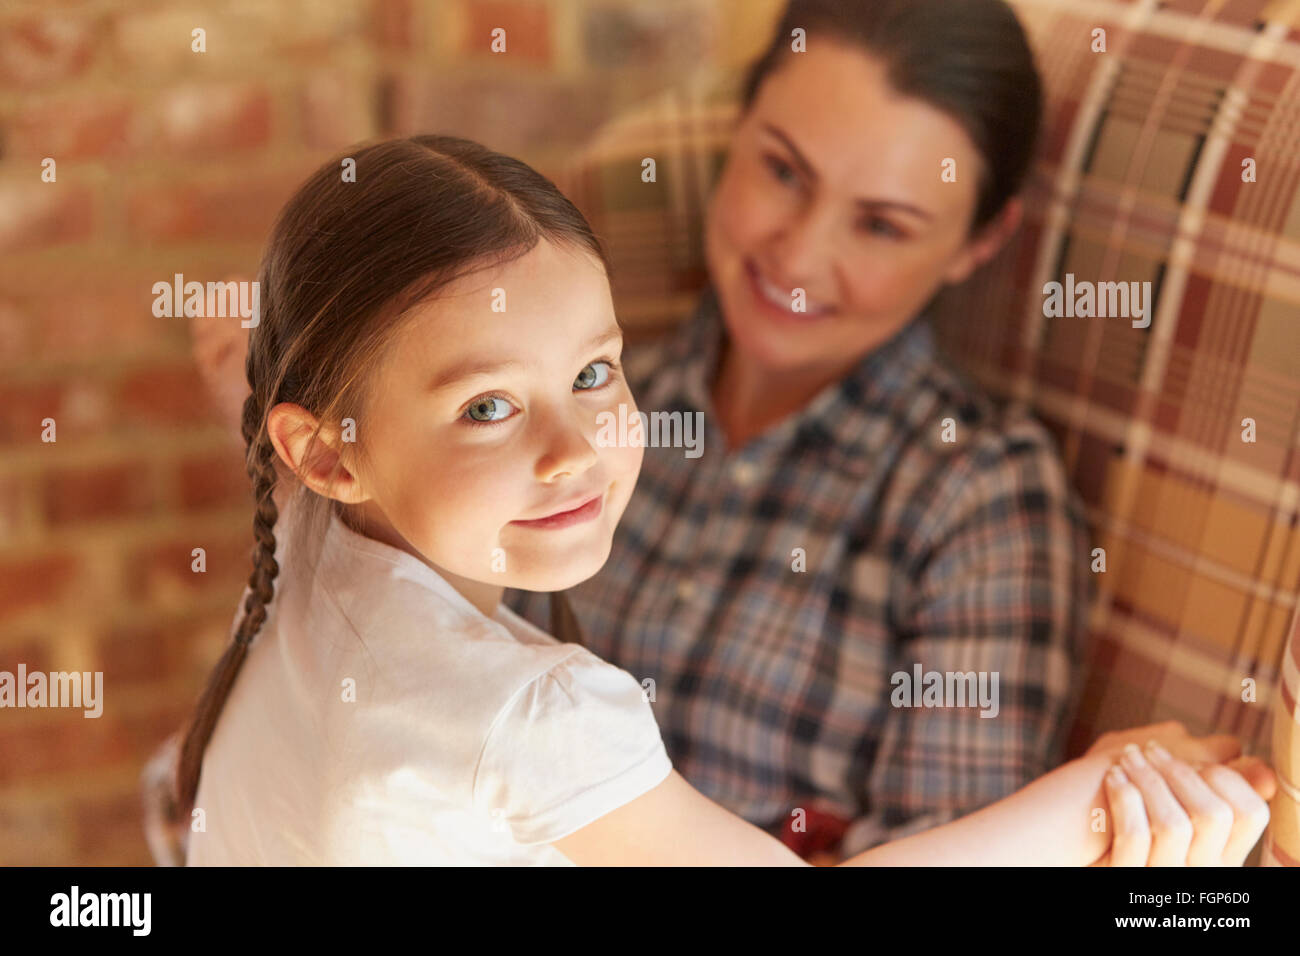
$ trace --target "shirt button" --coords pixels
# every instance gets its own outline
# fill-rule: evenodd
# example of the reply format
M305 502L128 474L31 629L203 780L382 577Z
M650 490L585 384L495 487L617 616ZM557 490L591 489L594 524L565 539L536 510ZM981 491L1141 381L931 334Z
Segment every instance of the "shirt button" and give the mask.
M677 593L679 598L684 601L691 601L695 595L696 591L694 582L689 579L683 579L678 582L677 589Z
M732 469L732 476L734 481L741 487L748 487L753 484L757 476L757 469L751 462L741 461L735 464Z

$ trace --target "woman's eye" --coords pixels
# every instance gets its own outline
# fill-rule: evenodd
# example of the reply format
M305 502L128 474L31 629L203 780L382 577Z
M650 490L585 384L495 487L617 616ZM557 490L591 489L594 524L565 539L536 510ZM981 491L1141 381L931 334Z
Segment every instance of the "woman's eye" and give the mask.
M603 360L587 365L579 374L574 383L575 388L581 390L589 390L600 387L608 382L612 363ZM603 375L599 374L596 369L604 367Z
M765 160L771 172L776 179L784 184L790 184L795 181L794 171L790 166L774 156L767 156Z
M895 239L899 239L904 238L905 233L887 220L879 217L872 217L864 222L866 227L866 231L882 235L888 238ZM883 227L883 229L876 228Z
M465 416L477 423L487 423L503 421L510 416L510 412L513 407L503 399L491 396L487 396L476 400L466 409Z

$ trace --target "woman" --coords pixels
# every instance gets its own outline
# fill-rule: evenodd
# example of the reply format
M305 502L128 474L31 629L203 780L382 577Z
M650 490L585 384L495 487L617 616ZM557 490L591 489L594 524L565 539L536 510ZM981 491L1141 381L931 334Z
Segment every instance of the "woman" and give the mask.
M1008 794L1060 762L1081 676L1091 587L1085 518L1047 431L1030 417L998 414L991 402L937 359L924 312L942 285L961 282L999 250L1022 218L1018 192L1034 155L1041 105L1038 75L1022 28L1002 0L794 0L747 80L740 119L708 208L706 246L710 284L693 318L670 340L626 361L641 409L704 414L703 456L688 459L680 448L646 447L644 470L604 571L568 593L587 647L654 687L654 705L673 764L707 796L775 834L806 809L827 831L805 837L847 854L933 826ZM920 674L974 673L998 681L999 710L893 705L918 701ZM509 606L544 627L550 619L546 596L513 594ZM806 30L806 52L792 51L794 30Z

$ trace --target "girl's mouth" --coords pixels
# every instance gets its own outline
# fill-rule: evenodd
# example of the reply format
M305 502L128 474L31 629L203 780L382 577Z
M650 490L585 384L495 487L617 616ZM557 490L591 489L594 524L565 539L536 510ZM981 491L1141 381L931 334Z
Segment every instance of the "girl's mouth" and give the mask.
M787 320L802 321L810 321L826 317L834 314L834 308L816 302L805 296L804 311L796 311L793 307L793 290L784 290L774 285L764 277L753 260L746 257L744 261L744 270L747 280L747 285L751 298L764 310Z
M542 518L530 520L516 520L509 523L523 527L548 530L563 528L595 519L603 511L603 492L572 509L555 513Z

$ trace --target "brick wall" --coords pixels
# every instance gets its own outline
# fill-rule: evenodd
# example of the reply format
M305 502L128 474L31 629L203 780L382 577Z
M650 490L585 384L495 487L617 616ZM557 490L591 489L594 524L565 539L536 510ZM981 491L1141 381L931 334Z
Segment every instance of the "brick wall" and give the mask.
M695 70L735 66L757 53L779 4L771 0L385 0L66 3L8 0L0 14L0 671L103 671L104 710L92 720L76 709L0 708L0 864L143 864L151 861L140 828L138 781L141 765L161 740L183 722L226 637L248 566L251 512L240 447L196 371L189 319L154 318L152 285L180 273L199 282L252 275L272 217L298 181L336 149L364 138L441 130L475 138L551 172L602 120ZM489 52L490 30L507 30L507 53ZM191 571L192 548L205 548L207 572ZM205 29L205 53L191 50L194 28ZM55 180L41 181L44 159L55 159ZM46 418L55 420L54 442L42 440Z

